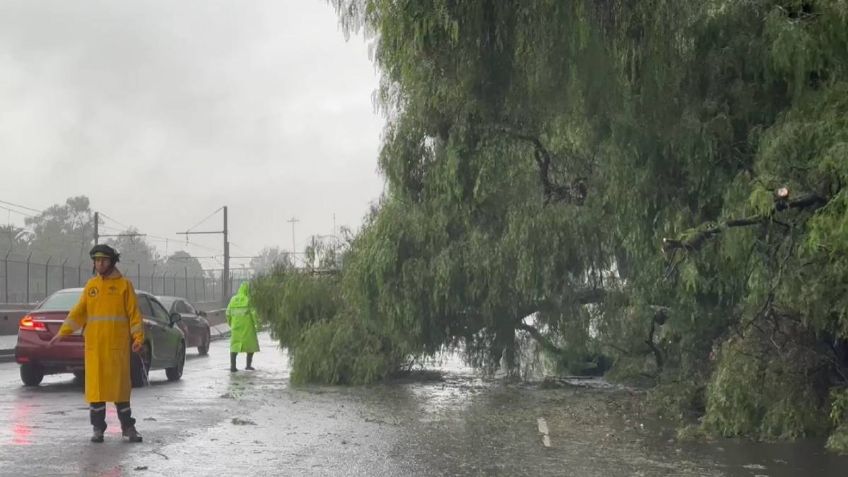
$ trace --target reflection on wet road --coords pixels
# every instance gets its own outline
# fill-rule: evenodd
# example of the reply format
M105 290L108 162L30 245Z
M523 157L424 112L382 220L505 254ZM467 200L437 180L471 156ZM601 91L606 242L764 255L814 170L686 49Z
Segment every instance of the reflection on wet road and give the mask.
M89 444L90 428L81 386L69 375L50 376L37 388L22 387L15 364L0 364L0 476L89 475L93 476L166 475L188 476L243 475L522 475L629 476L633 475L734 476L846 475L848 459L823 453L821 441L781 444L759 444L730 441L684 445L669 438L672 430L657 429L625 415L621 403L631 399L629 391L606 387L543 389L535 385L483 379L454 360L441 362L438 372L426 372L388 384L358 387L289 386L287 357L263 334L255 372L228 373L227 342L214 342L209 357L189 356L183 381L167 383L163 371L153 371L149 388L133 390L133 409L145 441L141 444L123 443L113 405L108 407L106 443ZM538 422L543 418L551 446L544 446Z

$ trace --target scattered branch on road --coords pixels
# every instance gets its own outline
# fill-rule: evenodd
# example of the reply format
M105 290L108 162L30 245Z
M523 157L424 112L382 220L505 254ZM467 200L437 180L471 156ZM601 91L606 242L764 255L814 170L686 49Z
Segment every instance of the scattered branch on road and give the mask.
M155 450L151 451L151 452L162 457L167 460L169 460L169 457L166 455L162 453Z

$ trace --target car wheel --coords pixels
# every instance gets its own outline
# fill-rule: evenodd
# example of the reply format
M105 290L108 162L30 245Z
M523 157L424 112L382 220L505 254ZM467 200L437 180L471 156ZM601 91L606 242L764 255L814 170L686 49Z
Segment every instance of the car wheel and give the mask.
M184 366L185 362L185 347L184 343L182 343L176 357L177 361L175 367L166 368L166 376L169 381L176 381L180 379L183 373Z
M198 349L198 353L202 356L206 356L208 355L211 338L209 331L207 331L204 341L197 349Z
M131 353L131 361L130 366L132 387L136 388L145 386L148 382L148 379L150 367L150 352L149 345L145 344L139 353Z
M38 386L44 378L44 370L37 364L28 363L20 365L20 374L22 382L26 386Z

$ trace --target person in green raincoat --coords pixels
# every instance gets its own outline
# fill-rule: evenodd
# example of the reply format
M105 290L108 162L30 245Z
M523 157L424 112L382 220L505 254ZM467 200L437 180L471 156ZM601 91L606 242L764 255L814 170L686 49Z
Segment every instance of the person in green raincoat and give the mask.
M231 372L237 372L236 361L238 353L247 353L246 370L255 370L252 366L253 354L260 351L258 342L257 331L259 327L257 315L250 302L248 282L243 282L236 294L230 299L226 312L226 318L231 331L230 350Z

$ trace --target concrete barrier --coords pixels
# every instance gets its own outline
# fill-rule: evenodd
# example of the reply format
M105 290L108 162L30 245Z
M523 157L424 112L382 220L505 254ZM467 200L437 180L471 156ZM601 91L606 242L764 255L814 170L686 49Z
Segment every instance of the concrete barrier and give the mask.
M18 330L18 326L20 319L28 313L34 305L14 305L6 306L0 305L0 335L16 335Z
M0 362L14 361L13 349L20 319L28 313L35 305L19 304L0 304ZM226 309L221 307L220 302L194 304L198 309L206 312L206 318L210 325L212 340L229 338L229 328L226 323Z

